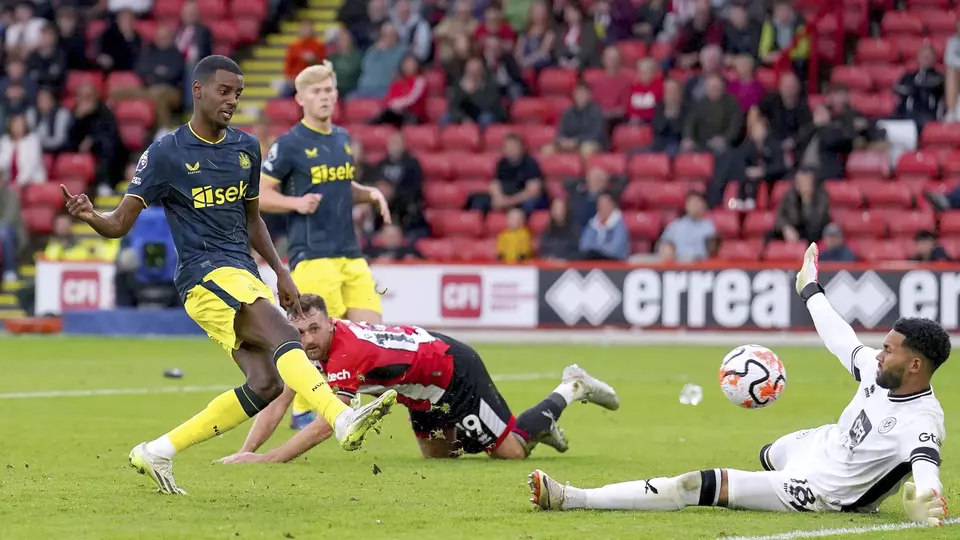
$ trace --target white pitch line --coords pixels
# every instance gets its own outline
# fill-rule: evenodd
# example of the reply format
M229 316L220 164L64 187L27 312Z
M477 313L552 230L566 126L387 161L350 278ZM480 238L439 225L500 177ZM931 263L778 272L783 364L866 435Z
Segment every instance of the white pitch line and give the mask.
M895 531L926 527L923 525L910 522L899 523L869 526L842 528L796 531L764 536L749 536L723 537L722 540L791 540L803 538L819 538L840 535L857 535L878 532ZM944 526L960 524L960 518L944 519Z
M75 397L158 394L181 393L197 393L201 392L226 391L233 387L217 385L215 386L176 386L152 388L100 389L76 390L57 390L30 392L0 393L0 399L19 399ZM493 375L491 378L496 382L531 381L558 378L557 374L537 373L518 373L512 374Z

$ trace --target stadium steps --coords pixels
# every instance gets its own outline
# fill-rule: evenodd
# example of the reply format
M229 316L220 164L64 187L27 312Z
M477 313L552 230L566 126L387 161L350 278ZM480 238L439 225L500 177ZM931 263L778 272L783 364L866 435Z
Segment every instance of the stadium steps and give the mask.
M233 125L239 127L248 126L256 122L269 100L278 97L284 83L283 70L283 62L287 46L297 39L299 25L304 20L312 21L319 36L323 36L328 29L338 26L334 19L342 0L307 0L306 7L298 10L292 20L281 23L279 31L266 37L263 44L255 46L252 51L252 57L241 62L245 77L245 88L240 109L233 119Z

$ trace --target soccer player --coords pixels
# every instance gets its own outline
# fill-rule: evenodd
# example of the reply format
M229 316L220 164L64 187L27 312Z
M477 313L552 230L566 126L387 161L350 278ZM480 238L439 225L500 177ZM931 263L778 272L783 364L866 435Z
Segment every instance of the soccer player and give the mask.
M760 449L760 462L766 472L746 472L728 469L717 469L610 485L594 489L583 489L561 484L539 470L530 473L531 501L545 510L592 509L664 511L693 506L717 506L739 509L792 512L875 512L884 499L896 493L907 476L912 473L914 481L904 484L903 503L908 518L921 524L940 525L947 509L939 477L940 445L944 438L944 413L929 383L935 371L947 360L951 349L949 336L937 322L920 318L900 318L885 337L880 350L863 346L852 329L830 305L818 280L818 252L815 243L808 248L796 282L797 293L803 298L825 345L860 384L857 392L836 423L788 434Z
M446 458L485 452L493 458L524 459L537 444L542 442L563 453L568 444L556 423L566 406L576 401L590 402L611 410L619 408L619 400L613 388L587 374L585 370L573 364L564 370L561 383L546 399L515 418L490 377L478 353L470 347L448 336L415 327L396 327L358 323L330 318L322 297L308 294L301 297L302 315L292 311L290 318L300 331L302 343L309 357L323 366L331 383L346 402L359 394L377 395L394 388L399 394L398 401L409 408L411 422L423 457ZM258 416L241 451L220 461L228 463L251 462L286 462L300 455L330 436L330 428L322 419L318 419L281 446L265 454L253 454L271 435L281 420L293 393L289 389Z
M354 161L348 131L331 123L338 97L336 76L329 60L302 70L295 79L296 100L303 109L303 120L274 141L261 168L260 187L262 212L289 213L289 262L294 282L302 293L311 293L324 297L332 317L375 323L381 323L381 302L373 277L356 238L352 214L353 204L373 203L378 206L385 222L390 223L390 212L382 193L375 188L363 186L356 182ZM300 428L314 421L315 415L298 393L293 405L292 427Z
M243 89L243 75L238 65L227 57L216 55L203 58L195 67L192 89L195 106L191 121L150 145L140 158L125 197L114 211L102 214L95 211L86 195L73 196L61 185L69 214L87 223L101 236L112 238L124 237L146 205L158 205L165 210L180 260L175 282L188 315L216 342L225 348L246 376L246 383L215 398L203 411L160 438L136 446L129 455L130 464L142 474L148 475L163 493L184 494L173 478L172 457L187 448L233 429L262 410L282 393L285 384L297 390L331 425L344 450L359 449L367 432L376 426L396 400L396 392L388 392L364 408L353 410L338 399L304 352L297 329L274 307L272 291L262 282L250 250L255 249L277 273L280 303L299 313L299 291L283 266L258 211L260 148L257 138L228 127Z

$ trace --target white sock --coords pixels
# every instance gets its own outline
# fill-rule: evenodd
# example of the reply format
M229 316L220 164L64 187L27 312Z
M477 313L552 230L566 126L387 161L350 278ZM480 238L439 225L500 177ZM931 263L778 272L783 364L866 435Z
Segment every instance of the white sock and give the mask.
M561 396L566 402L568 406L572 403L578 400L580 392L577 392L574 382L567 382L565 383L561 383L553 392Z
M701 503L702 472L695 472L671 478L663 477L608 485L600 488L573 491L568 487L565 493L570 493L571 503L570 508L582 508L610 510L673 511ZM709 504L716 505L715 493L711 493ZM719 470L706 472L711 475L715 474L719 482ZM582 506L573 506L582 502ZM712 491L718 491L712 486ZM565 508L569 506L565 503Z
M175 455L177 453L175 447L166 435L165 435L155 440L148 442L146 446L147 451L155 455L168 459L172 459Z

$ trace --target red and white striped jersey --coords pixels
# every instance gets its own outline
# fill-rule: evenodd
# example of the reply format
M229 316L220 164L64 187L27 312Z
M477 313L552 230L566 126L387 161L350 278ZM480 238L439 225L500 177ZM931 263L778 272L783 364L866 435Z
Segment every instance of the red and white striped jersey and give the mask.
M333 336L327 360L323 367L331 387L338 393L352 398L358 393L378 396L390 388L398 392L398 401L412 410L428 410L442 398L453 376L454 364L453 358L446 354L450 346L418 327L374 325L335 319Z

